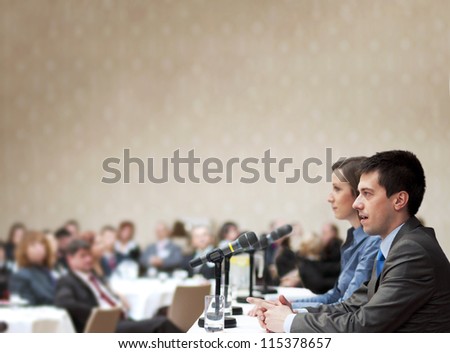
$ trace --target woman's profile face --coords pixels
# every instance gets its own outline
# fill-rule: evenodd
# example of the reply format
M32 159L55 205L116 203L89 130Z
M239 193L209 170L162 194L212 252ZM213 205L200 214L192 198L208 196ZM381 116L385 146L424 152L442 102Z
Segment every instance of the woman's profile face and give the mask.
M331 205L336 219L345 220L350 220L356 211L351 207L356 198L352 193L352 189L350 185L347 181L341 180L334 172L332 175L332 190L328 197L328 201ZM339 176L344 175L340 171Z
M27 257L30 262L31 263L37 265L42 265L46 259L47 253L45 245L41 242L34 242L30 244L29 244L26 251Z

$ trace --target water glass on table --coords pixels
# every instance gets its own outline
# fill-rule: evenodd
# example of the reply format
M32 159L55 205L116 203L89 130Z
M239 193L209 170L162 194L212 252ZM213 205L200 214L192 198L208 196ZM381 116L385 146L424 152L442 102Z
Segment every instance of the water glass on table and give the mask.
M224 298L221 294L220 296L214 295L205 296L204 324L204 327L207 332L220 332L224 330L224 319L225 315L224 310Z

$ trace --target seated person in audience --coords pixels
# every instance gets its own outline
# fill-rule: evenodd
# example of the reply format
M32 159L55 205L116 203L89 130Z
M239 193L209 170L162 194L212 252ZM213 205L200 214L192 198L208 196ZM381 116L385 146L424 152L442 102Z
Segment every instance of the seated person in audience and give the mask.
M20 242L24 236L26 230L25 226L21 223L14 223L11 227L8 236L5 248L7 260L14 264L15 262L15 251L17 246Z
M92 310L97 307L103 308L122 307L126 317L126 305L101 280L93 271L94 262L90 244L80 239L76 239L69 244L67 251L67 258L70 269L68 274L59 279L56 289L55 302L56 306L66 309L71 317L77 332L83 332L85 326ZM139 321L135 321L126 319L121 319L117 326L116 332L128 333L147 333L156 332L160 333L165 332L179 333L181 331L165 317L155 317L153 318Z
M60 275L65 274L68 270L68 266L66 260L66 248L73 238L72 234L65 228L61 228L56 231L55 236L57 244L57 250L55 267L55 271Z
M296 283L287 285L287 283L282 280L288 276L291 276L293 272L298 272L296 257L295 253L291 250L290 245L290 237L284 237L279 240L279 246L275 254L275 270L274 277L280 286L290 286L294 287Z
M71 219L66 222L63 227L65 229L70 233L72 239L78 238L80 235L80 226L77 220Z
M184 223L182 221L176 220L173 225L171 232L170 237L174 244L175 244L181 248L183 256L184 255L188 255L192 253L192 247L190 241L189 234L185 227Z
M91 247L93 259L93 269L96 275L103 280L104 280L110 277L112 273L112 269L108 260L105 255L106 248L106 244L105 239L102 234L98 234L94 237Z
M285 248L280 249L280 246L284 239L278 239L278 240L269 245L264 252L264 259L266 271L264 272L263 277L266 284L271 285L278 285L280 281L277 271L275 260L277 253L284 252ZM285 220L279 219L271 221L269 227L269 231L265 234L268 234L278 228L286 224Z
M225 222L221 227L218 234L219 243L219 247L220 247L229 243L232 242L237 239L240 233L239 234L239 229L236 223L234 222L228 221L230 222Z
M10 293L18 295L23 299L27 300L30 305L48 305L53 304L56 280L51 271L53 264L54 257L48 240L44 234L40 232L31 231L26 233L16 250L16 259L19 270L10 277Z
M341 302L349 298L362 284L370 279L376 254L379 248L380 238L376 236L370 236L364 232L357 211L353 209L353 203L359 195L358 186L360 175L359 168L366 158L364 157L347 158L345 161L335 163L332 167L333 172L332 177L332 190L328 197L328 201L330 204L337 220L347 220L351 226L347 232L347 237L344 244L341 249L341 271L339 277L335 283L333 288L324 294L315 296L310 298L297 299L292 301L293 307L297 309L306 306L317 306L321 304L332 304ZM337 228L330 224L324 226L322 238L326 240L336 238L337 234ZM255 316L258 306L250 313Z
M87 230L89 231L84 231L79 235L79 239L81 239L87 242L91 245L94 243L96 237L96 233L93 231Z
M111 226L107 225L102 228L98 236L102 239L103 245L103 256L104 260L103 260L106 271L108 273L107 276L110 276L117 266L117 262L116 255L114 248L117 237L117 232L115 228Z
M6 253L6 244L0 240L0 300L5 300L9 298L9 293L8 289L10 274L11 276L13 266L11 262L7 260Z
M152 268L156 269L158 271L172 271L177 268L181 268L183 258L181 249L170 240L170 231L165 223L161 222L158 222L155 229L157 240L157 242L149 246L143 253L140 260L141 266L147 269Z
M436 238L434 230L423 226L415 216L422 202L425 190L425 174L420 162L415 155L409 152L396 150L378 153L362 162L360 170L361 174L358 186L360 193L352 205L357 211L365 232L370 235L379 235L382 239L370 280L355 291L353 295L341 303L303 309L301 313L294 313L290 304L282 295L276 303L263 302L257 313L261 326L269 331L280 332L450 332L450 264Z
M342 241L339 237L338 227L334 224L328 223L323 226L321 235L319 240L319 244L314 244L315 239L310 239L314 243L309 248L316 250L314 245L318 245L319 249L318 259L311 259L308 253L300 252L299 257L299 271L303 286L309 289L314 293L323 294L333 287L341 272L341 255L340 253ZM352 209L356 216L356 212Z
M183 268L188 271L190 278L194 275L199 274L208 279L214 278L215 271L214 268L214 264L208 262L200 266L193 268L189 265L190 261L196 258L206 254L213 249L214 239L208 227L204 226L197 226L192 229L191 234L191 243L195 251L189 256L185 257Z
M115 253L116 259L118 264L124 260L131 260L137 262L139 261L140 253L140 249L138 244L133 240L135 231L135 227L133 223L129 221L123 221L119 226L117 235L117 239L115 243Z

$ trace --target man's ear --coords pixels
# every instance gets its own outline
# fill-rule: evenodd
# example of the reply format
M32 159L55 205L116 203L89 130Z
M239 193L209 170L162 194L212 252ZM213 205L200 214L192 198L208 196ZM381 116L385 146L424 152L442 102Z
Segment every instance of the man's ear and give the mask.
M404 191L401 191L397 193L393 200L394 204L393 202L394 210L399 211L406 207L408 203L409 199L409 195L408 193Z

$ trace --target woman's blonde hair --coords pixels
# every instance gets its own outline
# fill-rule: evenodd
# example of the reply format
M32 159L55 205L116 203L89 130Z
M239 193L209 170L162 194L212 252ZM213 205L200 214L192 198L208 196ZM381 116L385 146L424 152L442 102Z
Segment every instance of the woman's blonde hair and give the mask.
M37 242L41 243L44 245L46 252L46 256L44 260L44 265L49 268L53 268L55 258L52 253L52 248L50 243L44 233L36 231L27 231L24 237L20 242L17 247L15 255L16 261L19 267L30 267L34 265L28 258L27 254L27 250L30 245Z

